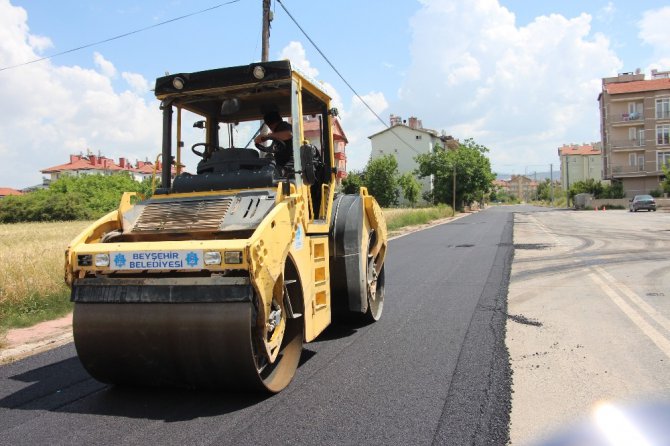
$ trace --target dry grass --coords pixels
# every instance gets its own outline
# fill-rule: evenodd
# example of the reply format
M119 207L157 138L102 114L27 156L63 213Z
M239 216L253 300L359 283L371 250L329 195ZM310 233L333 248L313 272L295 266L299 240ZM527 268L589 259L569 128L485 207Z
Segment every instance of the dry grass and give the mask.
M450 207L441 205L440 206L427 208L390 208L382 209L386 218L387 226L390 231L397 230L404 227L425 224L443 218L454 215Z
M91 222L72 222L27 223L19 224L0 224L0 328L27 324L49 316L57 306L56 313L62 313L68 306L59 301L67 299L68 289L63 282L64 252L70 241ZM16 320L16 316L33 315L26 320Z

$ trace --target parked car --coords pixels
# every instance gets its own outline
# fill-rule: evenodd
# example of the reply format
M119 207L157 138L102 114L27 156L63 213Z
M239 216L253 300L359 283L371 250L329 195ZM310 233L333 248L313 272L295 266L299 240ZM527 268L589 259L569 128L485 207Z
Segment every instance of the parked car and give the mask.
M638 210L645 209L648 211L656 211L656 203L654 198L650 195L636 195L629 203L629 212L637 212Z

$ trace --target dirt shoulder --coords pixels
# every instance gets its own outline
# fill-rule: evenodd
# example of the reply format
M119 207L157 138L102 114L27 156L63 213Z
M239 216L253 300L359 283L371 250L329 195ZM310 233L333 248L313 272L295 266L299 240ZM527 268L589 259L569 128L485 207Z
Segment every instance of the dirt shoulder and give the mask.
M72 312L66 316L55 320L46 321L27 328L9 330L0 344L0 365L10 363L41 352L72 342ZM420 225L410 226L389 232L389 241L405 235L449 222L469 215L469 213L461 213L453 217L448 217Z

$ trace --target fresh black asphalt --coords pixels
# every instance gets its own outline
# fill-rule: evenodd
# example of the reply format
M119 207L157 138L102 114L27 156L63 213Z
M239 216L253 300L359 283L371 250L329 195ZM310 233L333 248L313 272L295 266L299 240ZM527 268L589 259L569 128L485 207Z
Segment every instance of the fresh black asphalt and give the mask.
M497 207L391 241L386 266L386 301L381 321L364 327L343 325L331 327L315 342L305 345L302 361L292 385L276 396L117 388L109 387L90 378L79 363L72 344L0 368L0 444L15 445L63 444L114 445L159 444L163 445L320 444L355 445L506 444L509 437L511 374L505 342L506 299L513 251L512 236L513 208Z

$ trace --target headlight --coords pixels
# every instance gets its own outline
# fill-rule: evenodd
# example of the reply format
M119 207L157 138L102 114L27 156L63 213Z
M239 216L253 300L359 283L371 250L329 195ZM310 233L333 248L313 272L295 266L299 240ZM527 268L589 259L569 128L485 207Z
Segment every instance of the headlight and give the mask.
M205 252L204 255L204 264L207 265L220 265L221 263L221 256L220 252L216 251L212 252Z
M258 65L254 67L253 71L253 75L256 79L261 80L265 77L265 70L262 66Z
M109 266L110 262L109 254L105 253L100 253L95 255L95 266L100 267L104 267Z
M224 254L224 262L227 264L241 264L242 262L243 256L242 251L226 251Z
M185 84L185 80L183 78L179 77L175 77L174 79L173 77L173 87L178 90L182 90L183 89Z
M84 255L79 255L77 256L78 262L78 266L91 266L92 264L92 257L94 257L90 254L82 254Z

